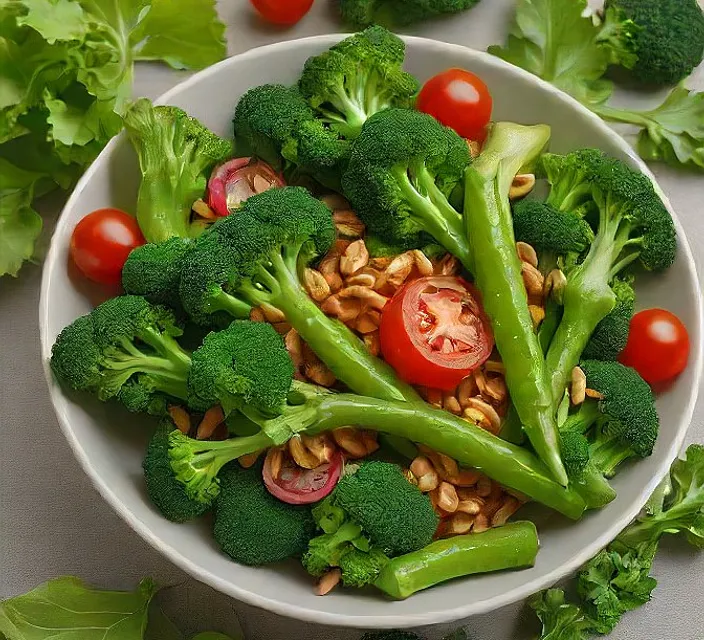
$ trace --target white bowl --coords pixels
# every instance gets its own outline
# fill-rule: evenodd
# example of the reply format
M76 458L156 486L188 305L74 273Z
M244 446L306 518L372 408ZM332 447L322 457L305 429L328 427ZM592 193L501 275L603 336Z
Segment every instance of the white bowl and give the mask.
M324 598L313 596L310 580L295 562L268 568L250 568L237 565L220 552L205 522L178 525L166 521L149 502L142 482L141 461L149 433L146 424L110 405L64 393L44 366L58 420L81 465L103 496L135 531L186 572L232 597L283 615L323 624L357 627L407 627L451 621L492 610L528 596L570 573L605 546L638 512L679 451L694 408L701 372L702 300L692 255L680 225L678 261L665 275L638 279L638 303L640 307L662 306L676 313L687 324L693 344L690 366L671 389L657 399L662 422L661 433L653 455L623 471L614 481L619 497L606 508L574 524L556 515L538 514L541 548L535 568L517 572L505 572L459 580L422 592L403 602L390 602L374 591L338 590ZM448 67L464 67L484 78L494 97L496 119L552 125L552 150L562 153L581 147L598 147L651 175L625 142L577 102L529 74L494 57L462 47L419 38L408 37L407 69L423 80ZM92 307L67 274L68 243L74 227L83 216L100 207L115 206L134 212L139 175L136 159L124 134L111 142L79 182L59 221L45 265L40 306L42 353L46 362L58 331ZM271 82L294 83L306 59L335 43L341 36L331 35L286 42L249 51L203 71L162 96L159 102L178 105L221 135L230 136L233 110L240 96L253 85Z

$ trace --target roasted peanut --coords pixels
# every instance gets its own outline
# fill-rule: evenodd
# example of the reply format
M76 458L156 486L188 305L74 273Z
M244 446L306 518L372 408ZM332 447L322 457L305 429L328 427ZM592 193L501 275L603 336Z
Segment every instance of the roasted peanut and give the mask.
M434 270L436 275L450 276L458 273L460 269L460 263L452 254L446 254L436 265Z
M478 390L477 384L474 375L469 375L462 380L457 390L457 399L462 409L468 408L468 400L476 394Z
M304 364L302 342L300 336L295 329L291 329L286 335L284 340L286 348L296 369L300 369Z
M310 436L302 435L301 438L303 444L313 456L317 458L319 465L328 462L332 459L335 449L333 444L327 434L321 434L316 436Z
M268 450L265 460L264 465L268 470L272 478L277 479L280 475L284 460L283 448L275 447Z
M534 328L537 328L541 324L545 317L545 311L543 307L530 304L529 309Z
M572 371L571 378L570 395L570 399L573 405L579 405L584 402L586 395L586 376L584 372L580 367L576 366Z
M289 440L288 445L289 452L295 463L300 467L307 469L316 469L320 464L320 459L308 449L300 436L295 436Z
M348 209L339 209L334 211L333 215L333 219L339 236L351 239L357 239L363 237L365 230L365 226L353 211Z
M265 317L262 309L258 307L253 307L250 312L249 319L254 322L267 322Z
M445 535L461 535L469 533L474 524L474 516L465 512L459 512L459 511L450 518L445 530Z
M363 458L368 455L366 446L361 436L356 429L349 427L343 427L333 431L332 435L335 442L344 452L349 458Z
M348 286L339 291L337 295L342 299L357 299L365 304L372 309L378 310L382 310L388 301L389 299L372 289L360 286Z
M340 271L345 277L353 274L367 265L369 261L369 254L364 241L360 239L350 244L344 252L340 260Z
M224 421L225 417L222 409L220 405L216 405L207 410L197 428L196 439L203 440L210 438L213 434L218 425L219 425Z
M460 415L462 411L462 408L454 392L444 392L443 397L442 404L444 409L455 415Z
M595 399L601 400L604 399L604 395L601 393L593 389L587 388L585 390L585 395L590 398Z
M509 197L512 201L526 196L534 189L536 182L536 178L534 174L520 174L515 176L509 192Z
M527 262L521 262L521 272L526 290L529 296L541 297L543 292L544 278L542 274L538 269Z
M434 268L432 263L426 255L421 251L416 249L411 251L414 261L414 265L420 277L425 277L432 276L434 273Z
M482 474L477 482L476 488L476 492L479 497L487 497L491 494L493 486L492 480L486 475Z
M479 471L472 469L461 469L458 474L452 476L448 476L447 481L456 486L457 487L471 487L475 485L481 475Z
M380 325L381 317L380 313L376 311L368 311L359 316L356 321L355 328L359 333L366 334L374 332L378 330Z
M193 203L192 207L192 211L202 218L209 220L216 220L217 216L207 203L200 198Z
M447 482L441 482L439 486L433 491L435 502L438 508L447 513L454 513L457 509L459 503L459 499L455 487Z
M495 434L499 433L501 426L501 420L494 407L480 398L475 397L469 399L467 411L472 409L480 412L484 415L489 424L488 430Z
M177 429L183 433L188 434L191 428L191 420L189 414L182 406L172 405L168 407L168 412Z
M483 514L481 513L475 516L473 527L473 531L476 533L480 533L489 529L490 527L490 523L488 518Z
M331 293L331 289L323 274L316 270L309 268L304 269L303 281L304 287L312 299L317 302L321 302L327 298Z
M506 523L509 518L521 507L521 503L514 497L509 497L499 509L494 514L491 519L491 526L500 526Z
M538 264L538 259L537 254L535 250L530 244L520 241L516 243L517 252L519 257L522 262L526 262L532 266L537 268Z
M471 515L476 515L480 513L484 504L483 500L478 497L473 499L461 500L458 504L457 511Z
M346 323L355 319L361 311L361 302L357 299L349 298L342 300L338 293L327 298L321 305L321 310L327 315L336 317L342 322Z
M257 461L261 455L261 451L245 455L238 458L238 462L242 468L247 469L251 468Z
M326 595L334 589L340 582L342 574L340 568L334 568L323 575L318 581L315 588L315 595L322 596Z
M369 273L362 272L350 277L346 281L346 286L361 286L365 287L374 288L376 283L376 278L373 274Z
M324 387L330 387L334 385L336 381L336 377L325 364L320 361L315 362L307 362L304 367L305 375L313 382Z
M370 353L375 356L378 356L380 353L380 342L379 333L380 332L376 331L371 333L365 334L363 338L365 345Z

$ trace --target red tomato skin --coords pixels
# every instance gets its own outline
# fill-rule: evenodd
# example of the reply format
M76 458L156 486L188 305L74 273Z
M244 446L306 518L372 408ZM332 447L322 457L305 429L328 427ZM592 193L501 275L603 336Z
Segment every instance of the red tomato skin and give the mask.
M268 491L275 497L283 502L294 505L311 504L318 502L329 495L335 487L341 476L344 460L341 452L337 449L333 454L331 460L316 469L308 470L300 468L291 461L285 461L277 479L273 478L271 471L271 465L265 463L263 469L263 481ZM284 475L287 469L292 470L303 478L307 477L312 478L318 473L318 482L321 474L325 474L321 487L315 490L295 490L284 486Z
M690 340L686 327L676 315L666 310L654 308L642 311L634 315L631 321L627 344L619 359L622 364L634 368L646 382L652 385L661 385L672 380L681 374L687 366L690 349Z
M85 277L95 282L109 286L120 286L122 269L131 251L146 242L135 218L118 209L107 208L94 211L79 221L72 234L70 245L70 254L75 264Z
M419 93L416 105L417 109L434 117L444 125L453 129L462 137L480 142L484 141L487 135L487 128L490 121L493 107L493 101L487 85L476 75L463 69L452 68L438 74L426 82Z
M314 0L250 0L250 2L264 20L273 24L284 26L292 26L301 20L310 10L313 4Z
M406 294L415 282L410 282L397 292L392 299L383 309L380 327L380 346L384 358L395 370L401 379L408 383L446 391L454 389L461 381L488 358L493 348L493 340L487 318L481 317L488 337L484 358L473 366L461 368L443 366L427 358L415 345L407 328L404 313L404 300ZM473 286L460 278L451 277L447 279L461 283L477 300L481 299Z

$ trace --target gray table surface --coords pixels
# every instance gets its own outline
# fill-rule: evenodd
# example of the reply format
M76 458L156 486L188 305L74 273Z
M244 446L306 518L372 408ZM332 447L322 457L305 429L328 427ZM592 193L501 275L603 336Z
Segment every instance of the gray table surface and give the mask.
M248 640L323 639L357 640L359 633L298 623L240 604L187 577L138 537L101 499L79 467L61 433L51 407L40 365L37 312L40 278L40 266L24 267L20 279L0 279L0 543L0 599L25 592L46 579L71 573L102 587L130 588L143 576L150 575L163 584L174 585L163 602L185 632L210 628L232 632L239 618ZM654 569L659 585L652 603L626 618L611 637L621 640L702 640L704 634L704 554L698 555L684 544L670 539L664 543ZM253 18L246 0L224 0L220 2L221 17L228 25L230 55L262 44L340 30L329 0L319 0L310 15L294 28L286 31L267 28ZM466 15L407 31L415 34L481 49L503 40L513 0L486 0ZM657 176L680 216L701 268L704 254L703 178L656 166ZM475 640L517 640L532 637L537 627L521 603L465 621ZM135 94L155 97L187 76L153 64L138 67ZM698 406L687 440L704 442L704 398ZM650 104L654 97L622 93L618 97L623 104ZM700 69L690 85L704 90L704 69ZM428 638L441 637L442 628L424 630Z

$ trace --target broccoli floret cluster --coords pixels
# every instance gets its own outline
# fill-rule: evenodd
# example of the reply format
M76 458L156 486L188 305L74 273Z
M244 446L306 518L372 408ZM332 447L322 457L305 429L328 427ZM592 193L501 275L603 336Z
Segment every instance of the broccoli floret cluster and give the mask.
M614 308L604 319L600 321L590 339L582 355L583 358L591 360L615 361L626 346L628 338L631 320L635 310L635 292L632 285L632 278L616 278L611 286L616 298L616 302Z
M345 22L357 28L376 23L392 26L406 25L421 22L441 16L458 13L472 8L480 0L339 0L341 14Z

